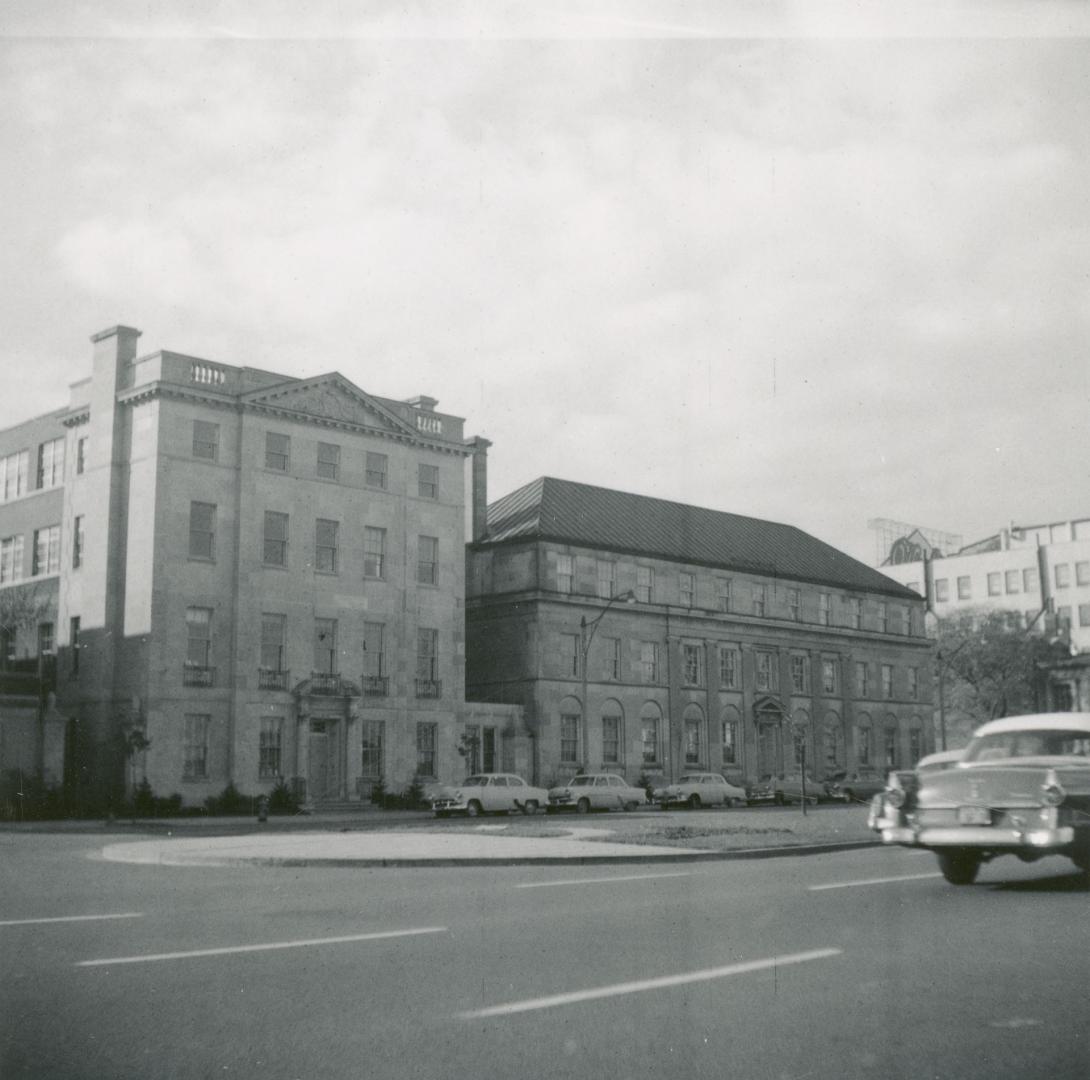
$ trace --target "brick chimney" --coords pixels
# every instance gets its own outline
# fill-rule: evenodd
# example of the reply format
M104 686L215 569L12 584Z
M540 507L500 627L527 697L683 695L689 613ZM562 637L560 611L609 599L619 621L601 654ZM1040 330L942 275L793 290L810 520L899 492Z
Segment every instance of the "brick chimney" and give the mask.
M492 443L485 438L477 436L466 441L472 452L471 505L472 509L471 520L471 541L475 542L483 538L487 531L487 497L487 452Z

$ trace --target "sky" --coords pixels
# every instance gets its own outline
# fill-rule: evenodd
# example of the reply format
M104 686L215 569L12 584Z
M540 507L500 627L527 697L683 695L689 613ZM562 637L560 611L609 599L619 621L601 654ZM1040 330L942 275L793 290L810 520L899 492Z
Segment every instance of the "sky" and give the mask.
M0 429L67 404L67 384L89 374L91 334L119 323L142 329L141 352L168 350L305 377L336 370L367 392L403 400L425 393L490 441L490 499L544 474L794 524L870 563L876 555L869 519L888 518L978 539L1010 524L1090 516L1090 12L1082 0L880 3L875 0L744 0L360 3L190 0L161 15L143 0L102 0L94 5L5 0L0 29L0 367L10 392L0 397Z

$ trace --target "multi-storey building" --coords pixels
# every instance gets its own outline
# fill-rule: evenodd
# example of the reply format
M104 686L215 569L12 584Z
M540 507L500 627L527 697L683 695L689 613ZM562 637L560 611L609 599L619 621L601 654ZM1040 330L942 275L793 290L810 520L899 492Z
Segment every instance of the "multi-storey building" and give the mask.
M69 408L0 435L3 556L1 590L19 574L49 586L52 606L33 643L20 629L15 648L57 651L57 707L68 720L66 772L116 789L124 776L145 778L157 794L179 793L187 803L199 803L230 784L255 795L287 780L312 801L357 798L382 777L391 787L460 773L459 744L467 719L511 730L515 711L464 705L464 563L467 457L483 477L487 441L463 438L463 419L437 411L431 397L397 401L368 394L337 373L302 379L162 351L137 356L138 331L120 326L94 336L92 375L72 386Z
M714 769L738 780L793 771L804 761L816 778L856 764L904 765L932 749L931 645L924 633L924 602L915 592L794 527L544 477L489 506L487 526L467 550L467 687L474 699L521 704L534 738L535 778L546 782L586 769L671 778L690 768Z
M955 550L934 550L916 536L895 539L880 569L921 596L927 596L936 615L940 617L971 609L1007 611L1020 625L1065 636L1077 651L1090 651L1090 518L1004 528L994 535Z

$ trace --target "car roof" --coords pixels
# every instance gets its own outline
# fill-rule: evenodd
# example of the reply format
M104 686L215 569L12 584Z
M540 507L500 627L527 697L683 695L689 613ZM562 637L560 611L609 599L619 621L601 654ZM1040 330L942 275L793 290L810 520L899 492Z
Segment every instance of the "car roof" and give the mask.
M1060 713L1036 714L1003 718L986 723L974 730L974 737L1017 731L1052 730L1059 728L1083 731L1090 734L1090 713L1082 712L1062 712Z
M921 766L955 761L962 757L964 750L946 750L944 751L938 751L920 758L916 763L916 769Z

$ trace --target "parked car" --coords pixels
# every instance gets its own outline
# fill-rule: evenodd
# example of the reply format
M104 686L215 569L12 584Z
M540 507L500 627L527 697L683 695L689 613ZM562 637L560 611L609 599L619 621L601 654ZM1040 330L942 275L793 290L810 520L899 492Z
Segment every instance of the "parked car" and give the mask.
M748 805L771 803L775 805L785 805L792 802L799 803L803 801L803 781L801 772L782 776L764 775L755 783L747 787L746 801ZM809 804L816 803L822 798L823 786L807 774L805 783L806 791L805 801Z
M529 785L523 778L514 774L486 773L469 776L457 787L445 789L432 799L432 807L436 817L445 817L455 813L463 813L472 818L483 813L520 811L526 814L534 814L548 805L548 792L544 789Z
M730 783L719 773L694 773L684 774L678 781L654 792L654 801L665 809L675 806L687 806L691 809L697 809L703 806L720 806L731 807L745 804L747 800L746 790Z
M827 798L849 802L867 802L886 788L886 780L882 772L876 768L868 766L861 766L856 769L842 774L837 774L825 781L824 790Z
M952 767L961 760L964 750L939 751L922 757L915 765L915 771L917 775Z
M593 809L616 809L633 810L646 802L646 792L641 788L631 786L619 775L606 773L596 774L580 774L572 778L567 784L550 789L548 793L548 811L573 810L579 813L586 813Z
M776 805L784 805L786 801L784 793L780 787L779 779L771 774L764 774L755 782L747 785L746 792L746 799L747 805L755 805L763 803L772 803Z
M1090 713L1057 713L1005 718L984 724L977 731L955 767L915 775L915 784L894 773L872 825L881 835L883 842L935 851L943 877L954 885L972 884L982 863L1004 854L1012 854L1029 863L1051 853L1069 856L1079 868L1090 874Z
M801 803L804 799L809 804L817 804L825 795L825 790L822 784L816 781L807 773L804 785L802 773L791 773L784 776L778 780L779 789L783 795L785 803ZM805 797L803 793L805 787Z

